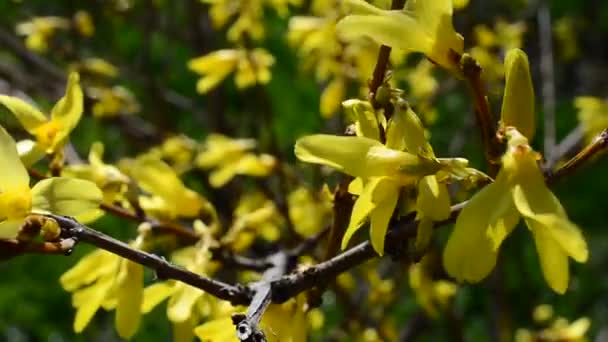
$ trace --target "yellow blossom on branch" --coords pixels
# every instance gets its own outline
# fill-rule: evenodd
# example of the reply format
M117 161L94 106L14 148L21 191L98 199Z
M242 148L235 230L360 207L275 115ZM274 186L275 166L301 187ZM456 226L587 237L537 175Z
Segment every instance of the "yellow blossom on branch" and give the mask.
M204 143L203 150L196 158L195 163L198 167L205 169L215 168L209 175L209 182L214 187L221 187L227 183L237 175L245 175L257 177L264 177L270 175L276 164L276 160L273 156L266 154L256 155L250 152L256 145L255 139L234 139L218 134L210 134Z
M25 43L28 49L39 52L46 52L48 48L48 41L50 40L57 30L66 30L69 28L70 24L69 20L60 17L52 16L45 16L41 17L36 17L24 22L17 24L16 29L17 34L27 37Z
M15 142L0 125L0 163L2 167L0 173L0 239L11 239L16 238L25 219L31 213L52 214L72 216L81 221L90 222L103 214L99 208L102 198L102 194L95 184L89 181L60 177L49 178L36 183L31 189L29 174L18 156Z
M100 308L108 310L116 309L115 324L116 330L121 337L129 339L137 332L140 322L143 293L144 270L142 265L135 263L104 250L98 249L82 258L78 263L60 277L60 283L66 291L72 292L72 304L76 311L73 326L75 332L79 333L83 331ZM130 246L137 249L143 248L143 236L141 234Z
M436 158L424 135L424 131L419 120L413 111L403 102L398 102L396 112L386 125L386 145L379 141L380 123L387 120L382 116L376 114L369 103L356 100L350 100L343 103L356 119L355 127L357 137L327 135L319 134L300 138L295 144L295 154L302 161L329 166L356 178L349 187L349 192L359 196L353 207L350 222L342 241L342 249L346 248L351 237L369 218L370 222L370 240L377 253L383 254L385 237L389 222L394 212L403 188L418 188L420 194L416 206L418 216L423 222L418 246L423 247L429 240L433 221L438 221L449 217L449 198L445 183L455 171L465 175L469 172L465 167L467 161L452 159L440 159ZM440 182L435 175L441 175Z
M380 43L388 46L414 52L420 52L424 54L431 60L449 70L456 71L458 62L458 56L463 53L464 45L464 38L454 30L452 23L452 0L437 0L433 1L415 0L408 0L403 10L383 10L375 7L362 0L347 0L347 4L352 10L354 14L347 16L338 23L337 29L340 34L347 39L351 39L361 36L368 36Z
M245 88L253 86L257 84L265 84L269 82L271 78L270 68L275 62L274 57L265 50L260 48L251 50L241 49L228 49L218 50L197 58L193 59L188 62L188 67L193 71L203 76L198 82L196 86L198 92L203 94L214 88L227 77L230 73L235 72L235 83L238 88Z
M18 98L4 95L0 95L0 103L9 109L19 121L25 130L36 138L35 143L26 145L31 149L24 151L20 151L20 155L23 155L29 161L35 161L40 158L46 153L59 153L66 142L70 133L77 125L82 115L83 109L83 93L79 83L79 75L73 71L69 76L65 95L55 105L52 109L49 118L33 106ZM34 157L28 157L28 155L34 155Z
M587 245L578 227L568 219L565 211L556 197L546 186L543 175L537 163L538 154L531 149L526 138L513 128L507 128L508 145L507 150L502 159L502 167L494 183L485 187L471 199L459 215L444 252L444 263L447 273L461 281L477 282L486 277L495 266L498 250L502 242L513 230L522 217L534 237L544 277L551 288L562 295L566 291L569 279L568 256L579 262L585 262L588 257Z

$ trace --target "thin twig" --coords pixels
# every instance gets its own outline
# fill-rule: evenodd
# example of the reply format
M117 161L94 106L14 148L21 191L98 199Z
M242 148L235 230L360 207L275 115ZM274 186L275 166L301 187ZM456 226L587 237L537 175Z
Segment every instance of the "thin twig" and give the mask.
M374 68L371 81L369 83L369 97L373 107L377 109L381 106L376 100L376 94L379 87L383 84L386 73L388 69L389 59L392 48L382 44L379 50L376 64ZM403 8L407 0L392 0L391 5L391 10L399 10ZM392 113L388 110L385 114L388 119Z
M489 103L486 94L486 87L481 77L482 69L475 59L468 55L462 57L461 63L462 71L467 83L468 87L472 94L474 100L475 116L478 128L480 132L483 147L484 147L486 160L488 169L488 174L493 178L497 173L499 168L497 161L500 155L499 146L496 136L496 122L491 111Z
M595 156L608 149L608 127L595 137L593 141L577 154L558 169L548 176L548 182L552 183L570 174Z

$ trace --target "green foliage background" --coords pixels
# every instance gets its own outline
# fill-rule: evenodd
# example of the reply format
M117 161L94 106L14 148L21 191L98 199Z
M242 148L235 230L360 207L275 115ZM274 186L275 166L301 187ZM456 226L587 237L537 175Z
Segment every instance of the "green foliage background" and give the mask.
M144 151L152 141L157 142L172 132L181 132L199 141L210 131L236 136L260 136L262 145L268 148L270 129L277 135L281 151L287 160L296 162L291 152L295 139L304 134L322 131L339 131L342 127L338 117L325 123L318 113L320 86L309 74L299 69L295 53L287 46L285 38L287 20L267 12L268 30L264 45L276 58L272 80L267 86L271 103L262 104L254 90L237 91L230 77L220 88L203 97L195 93L196 75L186 68L187 61L204 53L227 46L222 33L210 30L205 7L198 0L178 1L133 1L134 7L126 13L118 13L108 4L112 1L40 0L15 1L1 0L0 5L0 30L12 34L16 23L40 15L70 16L78 9L88 10L93 16L97 31L94 37L85 41L75 36L61 36L55 45L60 49L49 54L52 63L61 66L80 57L98 56L108 60L121 68L120 83L132 90L142 105L141 118L157 129L149 139L135 139L122 132L125 122L101 122L86 114L71 139L81 155L86 155L92 142L100 140L106 144L107 161ZM468 287L458 293L457 304L464 321L465 336L470 340L495 340L491 333L491 321L498 302L511 312L511 327L532 327L531 313L534 306L543 303L553 304L557 313L572 320L586 315L592 319L592 336L608 332L608 212L605 205L608 192L608 159L603 157L556 185L555 190L573 221L581 225L591 249L590 261L583 265L570 263L574 280L565 297L552 293L542 278L536 253L528 232L521 226L505 244L504 272L499 280L504 286L499 299L494 296L488 282ZM81 244L71 256L44 257L28 255L0 262L0 341L117 341L113 328L113 314L100 313L82 336L72 333L73 312L69 294L63 291L57 281L60 275L91 249ZM556 71L558 139L564 138L577 123L572 98L578 94L605 97L608 91L608 3L603 1L561 1L550 1L552 17L572 16L576 21L581 54L575 61L565 64L557 60ZM468 8L456 15L456 25L469 45L473 25L480 23L492 24L497 17L525 19L528 23L524 50L529 53L535 85L539 86L539 50L534 13L525 12L529 5L521 1L496 0L492 1L472 0ZM454 133L462 127L465 117L472 114L471 102L461 86L456 90L438 100L439 120L431 129L433 144L438 156L445 156ZM6 77L4 70L9 68L24 76L23 89L40 103L51 103L56 97L55 83L47 73L15 55L8 47L0 45L0 80ZM170 329L162 306L145 318L135 341L165 341L170 339ZM94 226L113 236L124 239L134 235L133 224L107 216ZM406 322L417 306L410 291L403 286L399 304L392 313L399 322ZM477 137L470 132L463 154L477 166L482 167ZM329 301L325 305L328 325L337 324L344 312ZM1 123L16 131L17 125L4 110L0 110ZM447 333L443 328L428 333L422 340L433 340ZM205 183L191 175L188 181L195 188L204 189ZM499 109L500 97L490 98L495 109ZM179 94L179 101L171 101L171 94ZM272 110L273 116L265 116L264 110ZM540 147L542 143L538 137L535 146ZM450 228L440 230L445 235Z

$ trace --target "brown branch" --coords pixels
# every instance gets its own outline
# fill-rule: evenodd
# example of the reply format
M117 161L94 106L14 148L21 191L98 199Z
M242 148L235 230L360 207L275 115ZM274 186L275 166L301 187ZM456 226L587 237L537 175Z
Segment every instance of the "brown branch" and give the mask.
M127 244L79 223L72 218L55 215L47 215L57 221L61 229L61 237L65 239L70 239L87 243L127 259L155 270L159 279L172 279L180 281L200 289L220 299L229 301L234 305L242 305L251 302L251 294L248 288L240 285L233 285L217 280L199 275L174 265L160 256L135 249Z
M381 45L379 50L376 64L374 68L371 81L369 83L369 97L373 107L377 109L381 106L376 100L376 94L379 87L383 84L386 73L388 69L389 59L392 48L385 45ZM403 9L405 4L406 0L392 0L391 5L391 10L398 10ZM387 115L387 119L388 119L390 115Z
M475 116L485 153L488 170L488 174L493 177L497 174L499 167L497 162L500 156L499 145L496 136L496 122L491 111L486 94L486 87L481 77L482 69L475 59L469 55L465 54L461 60L461 69L474 100Z

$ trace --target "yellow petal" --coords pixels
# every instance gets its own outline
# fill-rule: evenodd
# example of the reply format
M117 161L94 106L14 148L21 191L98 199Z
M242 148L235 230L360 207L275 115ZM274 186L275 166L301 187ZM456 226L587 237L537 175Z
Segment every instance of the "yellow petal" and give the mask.
M372 178L365 186L353 206L349 225L343 236L341 246L342 249L346 249L352 236L363 224L376 205L373 201L373 195L374 191L380 182L386 182L386 177Z
M418 188L419 194L417 198L417 209L424 217L428 217L434 221L441 221L447 219L450 215L450 198L446 184L437 182L437 176L431 175L430 176L426 176L421 179Z
M429 246L431 241L432 235L434 229L434 225L433 220L423 216L420 220L418 226L416 238L415 245L416 252L421 253L425 252Z
M20 230L22 223L23 225L23 220L6 220L1 222L0 223L0 239L14 239L17 237Z
M588 248L585 240L579 228L566 218L560 216L549 214L544 214L540 215L537 215L533 218L527 218L527 222L534 222L536 227L540 225L544 227L547 231L547 234L562 248L564 252L578 262L586 262L588 258Z
M386 148L378 141L363 137L348 137L318 134L304 137L297 141L295 147L295 154L302 161L330 166L351 176L365 178L390 175L397 176L401 174L416 177L434 173L441 167L437 162L420 158L412 154Z
M20 158L26 168L31 166L41 159L46 155L46 151L42 148L35 142L28 139L17 142L16 147Z
M363 183L363 179L361 178L354 178L349 184L348 188L348 192L354 195L359 195L362 193L364 185Z
M143 294L143 280L144 273L143 266L127 260L123 259L121 268L117 276L116 293L118 301L116 309L115 324L118 333L122 338L129 339L136 333L139 327L141 316L141 309Z
M238 50L219 50L197 58L193 59L188 62L188 67L195 72L204 76L197 82L197 91L203 94L214 88L219 83L226 78L228 74L234 70L236 66L238 55Z
M512 49L507 54L505 58L505 77L506 81L501 114L502 126L512 126L517 128L528 140L532 141L535 130L535 112L534 101L535 103L534 91L530 74L527 55L519 49Z
M227 317L214 320L208 321L199 326L195 328L194 332L201 341L208 342L238 342L235 328L230 317Z
M419 118L405 102L401 101L395 105L395 112L392 117L387 130L387 147L399 150L405 149L412 154L427 156L434 156L431 147L426 138L424 128Z
M183 322L189 319L192 314L192 311L197 300L201 298L204 292L199 289L190 286L182 283L176 284L176 288L175 292L169 301L167 309L167 317L173 322Z
M568 286L569 277L568 260L568 256L557 242L551 235L548 228L530 219L526 219L526 222L533 234L544 277L550 287L559 294L564 294Z
M487 235L491 240L493 244L493 248L497 251L502 242L512 231L520 220L520 215L511 197L511 196L506 195L494 198L493 208L494 209L489 217L489 226L487 230ZM507 173L501 170L493 184L496 192L502 194L509 194L511 183L509 183L509 179Z
M495 266L498 250L501 240L491 239L488 233L492 217L498 218L503 217L505 213L495 213L495 204L503 200L505 196L510 196L508 192L504 192L502 188L494 183L485 187L471 198L458 217L456 223L445 248L443 256L444 265L448 274L461 281L477 282L486 277ZM509 232L512 228L504 230Z
M28 133L35 134L37 128L44 124L48 121L44 114L34 107L26 102L18 98L4 95L0 95L0 103L9 109L14 115Z
M339 110L342 99L345 93L345 86L343 78L335 78L326 86L321 95L320 102L320 110L321 114L324 118L328 118L332 116L335 112Z
M85 219L99 214L99 206L103 198L102 192L95 184L90 181L72 178L54 177L37 182L32 189L32 201L33 211L69 216L73 216L77 219L81 218Z
M357 136L364 137L379 141L380 139L379 121L373 108L369 102L356 99L351 99L343 102L342 104L345 112L355 124Z
M79 75L75 71L69 74L65 95L56 103L51 112L51 120L59 123L60 128L53 140L52 147L54 147L65 140L70 133L77 125L82 115L83 109L83 93L79 83Z
M60 277L60 285L67 291L73 291L80 287L91 283L101 275L112 272L118 266L116 265L117 257L104 250L98 249L82 257L78 262L78 263Z
M455 65L451 57L450 49L461 55L464 45L462 36L455 32L452 23L452 0L438 0L434 1L412 0L407 2L405 10L382 10L375 8L361 0L348 0L348 4L355 8L355 12L364 13L360 15L350 15L341 20L336 28L342 37L348 40L367 35L381 44L410 51L420 52L424 53L435 62L449 69L453 69Z
M82 304L78 306L73 326L75 332L79 333L83 331L100 307L108 292L113 287L113 278L109 277L102 282L99 282L89 287L79 291L83 298L79 302Z
M195 320L191 318L191 319L187 320L183 322L173 322L172 326L173 328L173 342L192 342L194 336Z
M372 212L370 216L370 239L375 251L381 256L383 255L386 234L390 220L396 207L399 196L399 188L397 184L391 184L387 183L381 184L376 190L382 193L378 196L374 196L374 201L379 200Z
M0 166L0 192L5 192L13 190L17 190L25 188L29 188L29 176L17 153L17 150L15 142L2 126L0 126Z
M156 283L149 286L144 289L142 305L141 313L145 314L149 313L155 307L170 296L173 292L175 288L174 284L166 282L162 282L160 283Z

